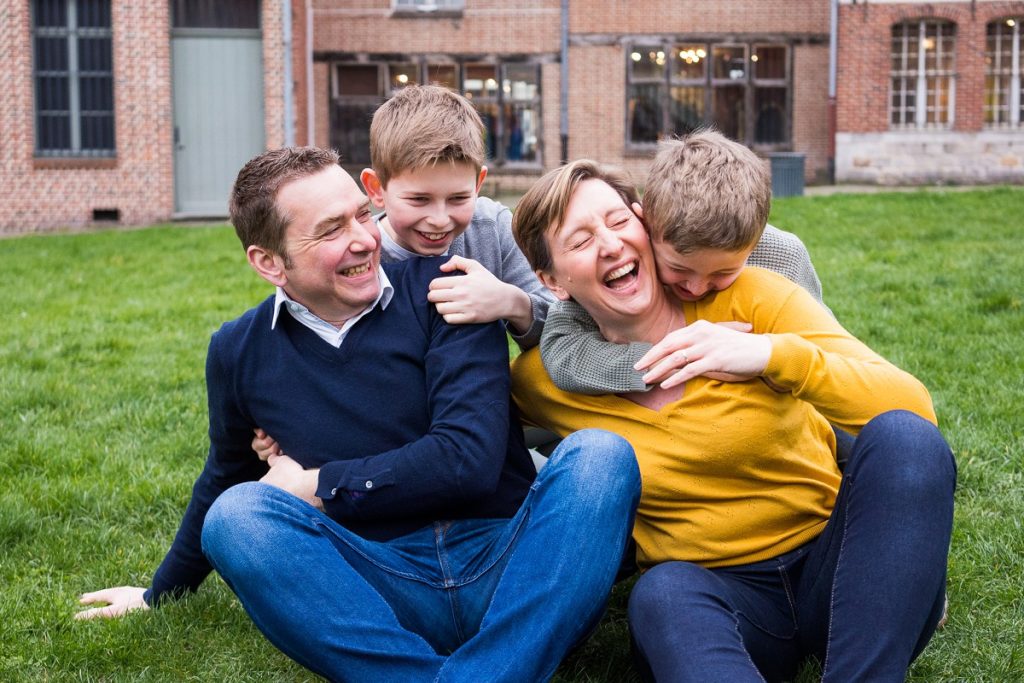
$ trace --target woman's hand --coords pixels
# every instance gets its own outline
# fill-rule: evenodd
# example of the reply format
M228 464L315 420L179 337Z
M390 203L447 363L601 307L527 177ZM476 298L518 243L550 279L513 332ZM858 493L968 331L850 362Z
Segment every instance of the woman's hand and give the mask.
M642 380L648 384L658 384L666 390L701 375L718 380L736 382L750 379L763 374L771 355L771 343L768 336L750 333L750 324L736 322L715 324L705 321L697 322L669 333L640 359L634 367L639 371L646 371Z

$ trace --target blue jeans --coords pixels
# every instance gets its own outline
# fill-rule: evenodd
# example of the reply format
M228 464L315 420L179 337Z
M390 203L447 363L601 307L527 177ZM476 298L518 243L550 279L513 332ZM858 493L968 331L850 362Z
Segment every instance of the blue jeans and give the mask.
M769 560L742 566L708 569L688 562L667 562L651 568L637 581L629 600L629 617L634 649L643 674L658 681L771 681L791 678L808 654L822 661L823 681L903 681L912 660L924 649L942 614L948 551L952 528L956 470L952 453L936 426L909 412L895 411L875 417L857 436L830 519L820 536L802 547Z
M639 472L631 446L618 436L599 430L584 430L565 439L538 475L518 513L511 519L441 521L390 542L364 540L294 496L262 483L248 483L233 487L220 496L207 514L202 539L204 552L265 636L288 656L331 681L537 681L550 679L568 649L585 636L600 619L630 533L640 490Z

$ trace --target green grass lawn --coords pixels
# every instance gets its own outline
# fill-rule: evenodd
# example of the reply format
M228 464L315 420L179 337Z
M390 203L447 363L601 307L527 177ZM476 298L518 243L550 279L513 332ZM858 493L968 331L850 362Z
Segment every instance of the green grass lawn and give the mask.
M219 325L260 301L271 290L245 264L241 248L229 227L158 227L143 230L13 238L1 241L0 415L0 681L302 681L314 679L263 640L220 579L212 578L192 599L118 621L74 622L78 593L112 585L145 585L170 543L206 454L206 417L203 364L208 338ZM1024 681L1024 426L1020 408L1024 387L1024 188L965 192L855 195L778 200L771 222L802 236L823 280L825 299L848 329L927 384L959 463L956 521L949 570L950 621L911 670L916 681ZM632 681L624 613L627 585L616 588L608 615L597 634L560 668L558 681ZM813 665L800 678L813 678Z

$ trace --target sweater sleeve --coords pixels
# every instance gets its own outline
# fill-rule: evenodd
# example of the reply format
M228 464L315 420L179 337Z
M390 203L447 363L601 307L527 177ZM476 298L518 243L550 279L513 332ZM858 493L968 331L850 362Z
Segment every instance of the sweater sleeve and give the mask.
M820 280L811 260L810 254L801 240L795 234L767 225L758 243L748 259L748 264L768 269L781 274L805 289L815 300L824 305Z
M430 426L424 435L402 446L366 457L331 461L321 467L316 495L322 499L327 514L342 523L349 520L373 521L443 514L463 503L482 500L496 491L507 456L510 424L510 388L507 338L501 323L449 325L425 299L428 282L439 273L427 270L425 261L412 266L428 275L417 282L403 282L401 287L418 291L405 293L423 299L416 307L429 342L423 361ZM419 401L420 397L409 396L409 401ZM401 399L396 387L395 401Z
M638 342L618 344L606 340L601 334L596 323L586 310L573 300L551 304L540 342L540 354L545 369L555 385L564 391L592 395L644 391L651 388L642 381L642 375L632 367L651 347L650 343Z
M550 305L554 300L553 294L541 283L516 243L512 234L511 225L512 214L508 208L497 204L500 208L497 215L496 228L502 263L501 280L518 288L528 295L531 301L532 321L531 327L520 334L509 328L509 332L515 342L524 350L531 348L539 343Z
M776 387L810 403L834 425L855 434L872 418L884 412L900 409L911 411L936 424L936 417L929 393L919 380L890 363L847 332L802 288L792 288L779 305L768 332L772 345L772 353L763 376Z
M154 575L150 589L145 594L146 603L156 607L165 597L177 598L196 590L212 569L201 550L201 532L207 511L220 494L234 484L258 479L267 472L267 465L257 458L251 447L252 427L242 414L233 391L234 384L228 361L232 346L223 328L211 339L206 364L206 375L208 399L210 448L204 468L193 487L192 496L170 549Z

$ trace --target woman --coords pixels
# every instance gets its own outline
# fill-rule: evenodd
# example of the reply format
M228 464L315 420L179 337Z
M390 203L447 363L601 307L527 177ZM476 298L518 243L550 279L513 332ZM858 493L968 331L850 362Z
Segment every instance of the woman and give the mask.
M641 575L629 599L630 626L642 670L659 681L734 681L777 680L792 676L806 655L819 657L825 681L903 680L911 660L924 648L942 613L955 472L952 455L937 428L930 399L923 385L858 342L801 288L767 271L747 267L730 287L697 301L674 301L657 280L652 249L643 225L631 209L638 198L624 176L584 160L550 171L519 202L513 222L518 243L544 283L561 299L576 301L589 312L608 341L657 343L671 330L686 326L686 348L707 372L673 388L628 395L583 396L561 392L548 379L536 350L521 355L513 368L513 394L526 420L564 435L587 425L617 431L634 445L642 473L643 491L634 532ZM858 435L843 476L835 464L835 435L829 422ZM750 333L710 323L750 322Z

